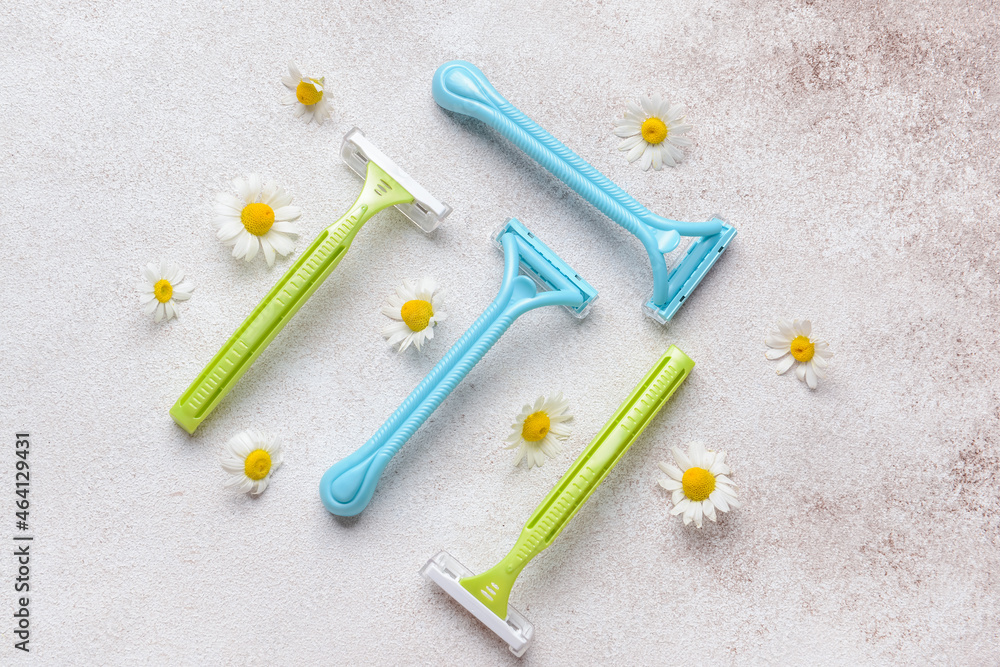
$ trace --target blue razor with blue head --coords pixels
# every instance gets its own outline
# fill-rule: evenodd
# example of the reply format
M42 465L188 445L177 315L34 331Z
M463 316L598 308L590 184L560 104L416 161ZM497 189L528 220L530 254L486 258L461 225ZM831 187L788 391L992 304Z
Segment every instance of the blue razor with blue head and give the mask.
M565 307L578 318L584 318L597 297L597 291L517 220L512 218L499 230L494 239L504 252L504 277L498 295L494 300L388 419L362 447L327 470L320 483L320 496L325 506L331 513L341 516L358 515L370 502L382 473L390 460L509 327L517 317L536 308L553 305Z
M668 322L711 268L736 234L736 230L718 217L703 223L679 222L654 214L529 118L499 94L479 69L465 61L451 61L439 67L434 76L432 89L435 101L445 109L479 119L496 130L597 208L640 240L648 253L653 273L653 294L643 310L662 325ZM678 248L682 236L692 238L685 251L672 268L668 268L666 256Z

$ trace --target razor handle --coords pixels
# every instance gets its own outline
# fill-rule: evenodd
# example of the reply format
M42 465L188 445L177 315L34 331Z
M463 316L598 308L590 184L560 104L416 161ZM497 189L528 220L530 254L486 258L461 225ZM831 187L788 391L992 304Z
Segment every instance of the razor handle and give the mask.
M461 585L500 618L506 618L509 594L519 573L532 558L552 543L690 373L695 364L683 351L672 345L642 380L532 514L510 552L497 565L481 574L461 579Z
M516 561L529 559L549 545L560 533L691 372L696 363L676 346L671 345L663 356L641 381L530 517L515 547Z
M504 251L505 271L499 294L494 300L368 441L360 448L328 469L320 481L320 496L327 510L338 516L355 516L366 508L388 463L430 415L462 380L517 318L529 310L548 305L580 306L584 302L578 290L556 289L539 293L531 279L518 273L521 247L514 233L506 232L500 239Z
M369 162L365 185L360 195L346 214L320 234L303 254L283 276L213 358L170 410L172 418L191 435L305 302L338 265L362 225L378 211L398 203L412 200L412 196L399 187L387 192L378 192L368 183L377 183L385 174L374 162Z

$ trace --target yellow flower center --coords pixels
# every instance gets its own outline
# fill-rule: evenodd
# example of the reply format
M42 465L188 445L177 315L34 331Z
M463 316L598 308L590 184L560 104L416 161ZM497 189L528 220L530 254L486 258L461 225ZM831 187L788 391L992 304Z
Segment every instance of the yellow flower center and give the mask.
M699 502L707 499L715 488L716 482L714 475L704 468L692 467L684 472L682 479L683 492L685 496L692 501Z
M156 298L160 303L164 303L168 301L172 298L173 289L171 283L165 279L161 279L154 284L154 293Z
M313 83L301 80L296 89L296 96L299 102L306 106L311 106L319 102L323 96L323 91L318 90Z
M537 442L543 440L549 431L551 424L549 416L543 411L531 413L524 421L521 434L523 439L529 442Z
M245 473L248 478L256 481L265 478L271 470L272 462L270 455L264 450L258 449L251 452L247 457L245 461Z
M641 128L641 133L643 138L647 143L655 145L660 143L665 140L668 134L668 129L665 123L657 117L650 117L643 122Z
M256 236L262 236L268 232L272 226L275 220L275 215L273 209L268 205L261 203L252 203L245 206L241 213L241 221L246 230L250 233Z
M434 315L431 303L425 300L416 299L405 302L401 309L401 317L406 324L412 331L417 332L424 330L429 324L430 318Z
M815 347L808 337L799 335L792 340L790 346L790 352L795 359L800 362L808 362L814 357Z

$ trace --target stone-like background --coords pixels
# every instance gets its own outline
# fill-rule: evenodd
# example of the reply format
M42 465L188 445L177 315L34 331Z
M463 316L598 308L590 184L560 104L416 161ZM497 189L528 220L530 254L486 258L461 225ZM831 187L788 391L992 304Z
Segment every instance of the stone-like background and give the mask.
M693 375L555 544L526 569L511 599L536 625L536 642L521 664L927 664L992 665L1000 663L1000 471L998 389L998 6L993 2L484 2L263 2L173 0L160 2L12 2L0 7L0 285L0 336L3 342L0 536L13 532L13 432L32 432L32 654L12 650L13 557L0 559L0 664L514 664L502 643L416 573L442 547L478 571L505 553L534 507L664 349L675 342L699 363ZM435 234L425 237L395 211L371 220L339 267L193 438L172 423L167 409L290 263L236 262L213 236L210 202L230 177L256 171L284 183L304 211L297 251L349 206L361 183L336 157L341 136L354 124L455 211ZM356 520L336 520L318 502L321 472L367 439L496 293L502 262L487 235L511 214L521 219L602 293L591 317L581 323L551 308L524 316L393 461L370 508ZM641 246L485 126L442 111L429 95L433 70L453 57L475 61L509 99L654 211L699 221L719 212L740 230L735 242L672 323L662 328L639 313L652 282ZM668 496L655 484L669 447L697 438L728 452L746 507L699 531L668 516ZM628 100L655 91L686 104L696 143L680 168L644 173L624 161L611 127ZM379 305L400 279L424 274L447 286L449 319L423 354L395 354L381 341ZM559 389L567 394L577 419L563 455L539 470L513 469L502 442L522 403ZM286 463L259 500L224 491L216 452L233 433L249 426L273 429L287 445ZM779 317L809 318L836 353L829 380L814 393L764 360L763 339ZM198 288L177 322L159 326L141 315L134 289L142 264L160 257L183 264ZM307 127L279 102L288 59L327 78L336 119Z

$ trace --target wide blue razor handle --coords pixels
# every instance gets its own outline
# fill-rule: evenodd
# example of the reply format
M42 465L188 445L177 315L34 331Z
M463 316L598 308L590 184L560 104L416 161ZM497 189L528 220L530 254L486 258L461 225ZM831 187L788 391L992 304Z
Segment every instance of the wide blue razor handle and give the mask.
M568 279L556 289L539 293L534 282L526 275L518 275L519 265L533 251L513 232L505 232L500 238L504 252L504 276L498 296L494 300L370 439L362 447L327 470L320 483L321 500L331 513L341 516L354 516L363 511L370 501L380 478L389 461L500 337L517 317L530 310L548 305L581 306L584 300ZM549 280L560 283L560 275L549 276Z
M432 90L435 101L446 109L476 118L491 126L606 215L638 238L648 252L654 279L653 295L646 309L661 322L667 321L702 278L735 233L734 229L717 218L702 223L680 222L653 213L515 107L498 92L479 69L465 61L451 61L439 67L433 78ZM680 265L669 271L664 256L678 247L681 236L700 237L707 242L690 248Z

